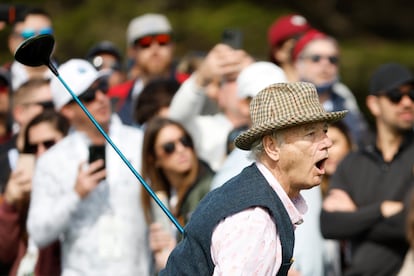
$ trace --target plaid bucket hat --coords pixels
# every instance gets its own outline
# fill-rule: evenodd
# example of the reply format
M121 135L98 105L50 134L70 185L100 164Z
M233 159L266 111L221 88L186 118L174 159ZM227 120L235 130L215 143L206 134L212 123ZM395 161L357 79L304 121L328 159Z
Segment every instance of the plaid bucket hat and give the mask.
M259 139L275 130L282 129L294 126L317 122L326 122L330 123L341 119L346 115L347 110L335 112L326 112L320 102L314 85L306 82L294 82L290 83L279 83L268 86L259 92L253 99L250 105L250 114L252 122L252 127L245 132L239 135L235 140L235 145L239 148L245 150L250 150L253 143Z

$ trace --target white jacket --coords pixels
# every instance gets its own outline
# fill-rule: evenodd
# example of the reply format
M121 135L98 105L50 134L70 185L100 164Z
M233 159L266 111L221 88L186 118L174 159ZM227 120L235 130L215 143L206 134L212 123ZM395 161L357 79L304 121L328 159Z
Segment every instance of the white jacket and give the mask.
M195 82L195 77L192 76L184 82L174 96L169 111L169 117L183 124L185 128L189 131L195 143L196 152L201 159L207 162L214 171L217 171L221 166L226 156L227 136L234 127L227 117L223 113L219 112L211 115L203 115L202 111L207 98L203 89L197 86Z
M107 178L101 182L87 197L81 199L74 190L79 164L88 160L88 146L90 142L86 135L75 131L58 143L39 158L34 176L32 193L28 219L28 230L31 237L39 247L45 246L57 239L61 239L62 249L62 275L149 275L150 257L147 239L147 228L142 211L140 199L141 184L108 143L106 147L106 158ZM122 125L119 120L112 120L110 127L109 135L115 144L131 163L136 170L140 171L143 134L140 130Z

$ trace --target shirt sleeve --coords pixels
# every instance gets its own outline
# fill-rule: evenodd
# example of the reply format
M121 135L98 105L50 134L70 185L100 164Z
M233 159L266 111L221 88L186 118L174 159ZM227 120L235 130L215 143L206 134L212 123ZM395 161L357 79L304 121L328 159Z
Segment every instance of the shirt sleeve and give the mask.
M76 210L80 202L80 198L73 189L65 192L60 186L57 178L49 172L47 164L46 162L41 165L37 166L35 175L33 180L33 184L27 224L28 232L35 243L39 248L43 248L58 239L61 234L67 229L72 215ZM66 172L61 172L63 176Z
M215 263L214 275L275 275L279 269L281 264L281 251L279 237L276 231L276 227L271 217L267 211L261 208L257 207L240 212L221 221L213 232L211 247L211 254L214 265Z
M197 86L194 75L193 75L184 82L174 96L171 103L169 110L169 117L180 122L185 124L191 122L194 118L196 116L200 115L205 101L206 101L206 96L203 89Z

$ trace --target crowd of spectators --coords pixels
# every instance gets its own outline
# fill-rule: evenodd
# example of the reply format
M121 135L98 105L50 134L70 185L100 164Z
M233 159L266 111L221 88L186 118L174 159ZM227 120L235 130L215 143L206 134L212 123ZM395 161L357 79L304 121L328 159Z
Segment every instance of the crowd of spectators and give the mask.
M296 231L295 259L288 275L316 276L359 275L396 275L404 264L403 276L412 265L413 229L412 191L414 176L413 130L414 124L414 75L405 65L396 63L378 64L378 68L367 81L366 106L375 119L375 126L371 130L353 93L340 77L340 45L335 38L314 27L301 15L291 14L277 18L263 33L268 42L268 60L257 60L245 50L219 43L205 53L180 57L175 56L174 28L165 14L147 13L131 19L125 33L128 50L126 56L108 37L85 50L84 58L57 62L52 52L51 59L75 94L183 227L186 225L197 205L209 191L218 188L252 162L251 152L234 148L234 138L251 126L249 104L259 91L272 84L290 82L310 82L316 87L319 100L327 112L349 110L344 120L331 126L327 134L333 142L326 165L326 176L321 186L301 193L310 206L302 224ZM12 60L0 68L0 275L155 275L165 267L169 255L182 238L177 230L118 156L81 108L46 66L30 67ZM39 34L54 35L53 19L43 8L27 8L13 24L7 41L2 41L13 54L23 40ZM99 160L91 160L91 154L101 150Z

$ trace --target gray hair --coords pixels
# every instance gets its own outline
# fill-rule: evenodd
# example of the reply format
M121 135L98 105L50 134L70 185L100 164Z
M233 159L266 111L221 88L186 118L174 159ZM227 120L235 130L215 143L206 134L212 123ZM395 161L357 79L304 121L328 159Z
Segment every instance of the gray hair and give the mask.
M262 136L252 144L251 151L249 155L249 159L257 161L259 161L261 158L265 153L263 142L263 137L269 135L273 138L275 139L279 146L283 144L284 142L284 131L282 130L277 130L279 131L274 131L266 135Z

